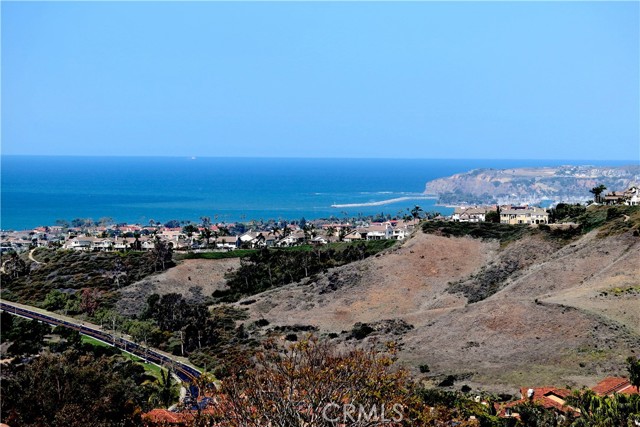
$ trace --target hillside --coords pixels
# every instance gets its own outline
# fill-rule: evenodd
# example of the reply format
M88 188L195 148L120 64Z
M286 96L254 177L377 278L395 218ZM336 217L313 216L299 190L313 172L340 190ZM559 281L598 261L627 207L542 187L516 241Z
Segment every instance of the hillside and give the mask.
M640 183L640 166L636 165L615 167L571 166L504 169L477 169L472 171L430 181L426 185L424 193L437 196L440 203L480 204L539 203L543 200L571 202L583 202L592 198L588 190L602 183L610 190L620 191Z
M624 372L624 358L640 347L640 239L637 235L637 211L629 221L620 216L601 227L571 240L554 238L542 232L527 233L514 242L501 245L497 240L484 240L467 237L448 237L420 232L400 246L375 257L330 270L315 278L265 292L240 302L240 306L249 308L250 322L262 319L270 323L268 328L301 330L300 325L312 325L338 342L369 334L368 339L398 339L401 344L400 360L409 366L429 365L431 372L426 376L437 382L447 375L456 375L462 384L477 385L497 391L515 391L520 385L592 385L604 375Z

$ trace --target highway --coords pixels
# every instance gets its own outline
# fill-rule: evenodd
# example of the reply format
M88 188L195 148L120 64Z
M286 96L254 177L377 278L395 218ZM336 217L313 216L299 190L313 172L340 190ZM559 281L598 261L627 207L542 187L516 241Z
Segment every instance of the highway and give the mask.
M130 340L104 331L98 328L86 325L84 323L75 321L72 319L49 315L22 304L17 304L0 300L0 311L5 311L12 314L26 318L35 320L55 326L61 326L75 330L84 335L88 336L132 354L144 359L148 362L161 366L171 366L173 371L180 379L183 383L187 383L187 388L194 388L188 386L194 384L201 374L197 369L191 366L172 358L168 355L154 349L146 348Z

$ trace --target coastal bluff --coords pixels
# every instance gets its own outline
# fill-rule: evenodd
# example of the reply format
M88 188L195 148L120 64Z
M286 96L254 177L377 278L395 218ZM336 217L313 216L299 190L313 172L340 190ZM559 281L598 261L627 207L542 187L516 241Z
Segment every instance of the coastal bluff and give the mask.
M585 202L593 197L588 190L603 183L610 191L623 190L640 183L640 165L614 166L586 166L529 167L506 169L477 169L427 182L424 194L438 198L439 204L520 204L525 203L536 204L543 201L560 202Z

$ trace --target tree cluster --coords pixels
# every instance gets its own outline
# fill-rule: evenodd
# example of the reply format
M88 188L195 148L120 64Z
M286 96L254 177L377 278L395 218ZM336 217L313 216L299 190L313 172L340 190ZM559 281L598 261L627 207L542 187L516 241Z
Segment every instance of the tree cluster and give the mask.
M140 319L132 322L128 322L129 333L140 341L170 352L177 355L189 356L195 364L202 366L206 364L209 369L217 369L217 374L223 376L227 366L235 363L235 357L246 351L251 342L248 335L241 326L237 326L237 320L245 318L244 313L231 307L219 306L210 311L206 304L198 303L189 303L179 294L168 294L161 296L154 294L147 299L147 306Z
M0 384L2 398L1 419L10 425L21 426L135 426L140 425L140 413L154 407L170 405L177 400L178 391L168 372L161 371L159 377L149 374L142 365L122 356L119 350L106 346L98 346L83 342L78 332L64 327L57 327L53 329L48 325L14 316L2 311L2 343L9 343L7 353L14 357L9 365L3 365ZM47 336L54 337L46 341Z
M362 242L347 245L341 250L319 247L307 250L263 249L241 259L241 264L239 268L227 276L227 284L230 290L214 293L214 297L221 297L225 301L234 301L245 295L251 295L262 292L267 289L286 285L337 266L364 259L378 252L394 241L380 241L378 242Z

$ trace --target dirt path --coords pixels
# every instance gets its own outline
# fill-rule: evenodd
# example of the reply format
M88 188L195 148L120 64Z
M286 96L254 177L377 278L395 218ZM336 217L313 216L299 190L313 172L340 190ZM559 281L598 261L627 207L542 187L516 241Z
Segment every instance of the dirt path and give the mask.
M31 250L30 250L28 254L28 259L37 264L45 264L41 262L36 260L33 256L33 254L36 249L35 248Z

